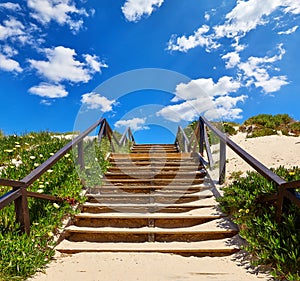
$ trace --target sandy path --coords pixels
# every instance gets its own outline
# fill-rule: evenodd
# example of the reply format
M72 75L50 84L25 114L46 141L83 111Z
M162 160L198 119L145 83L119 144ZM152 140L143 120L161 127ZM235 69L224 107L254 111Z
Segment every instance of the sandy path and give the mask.
M242 281L271 280L264 275L260 274L256 275L250 267L248 270L246 265L241 265L240 261L232 261L237 256L212 258L210 257L183 257L178 255L162 254L139 254L125 253L121 254L117 253L82 253L73 255L61 255L47 267L46 274L40 273L30 280L49 281L55 280L74 281L133 281L137 280L144 281L164 281L168 280L205 281L211 280L234 281Z
M227 257L219 257L215 258L207 257L183 257L178 255L147 253L149 254L117 253L83 253L72 255L64 255L57 253L55 260L46 268L46 274L40 273L30 280L49 281L59 280L70 281L132 281L136 280L145 281L187 280L188 281L197 280L206 281L210 280L229 281L235 281L270 280L270 276L254 273L247 263L239 259L239 254ZM282 164L287 167L300 166L300 137L273 136L250 139L245 139L245 134L239 134L232 137L234 141L268 167L277 167ZM228 148L227 153L228 162L227 167L228 176L233 171L246 171L252 168L242 160L232 151Z

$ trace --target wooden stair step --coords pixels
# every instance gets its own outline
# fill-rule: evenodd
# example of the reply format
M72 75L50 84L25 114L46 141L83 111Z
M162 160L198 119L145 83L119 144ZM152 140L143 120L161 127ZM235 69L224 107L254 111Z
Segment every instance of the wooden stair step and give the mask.
M211 189L211 186L207 185L204 183L185 186L181 185L147 185L137 185L135 186L115 183L113 184L106 184L102 186L95 187L89 188L89 192L95 194L115 194L122 193L120 194L129 193L143 193L147 194L151 193L164 194L180 194L187 193L189 194Z
M211 256L218 256L229 255L235 253L240 250L236 246L232 245L231 239L218 239L220 240L204 241L190 243L182 242L170 242L166 243L156 242L134 243L107 243L85 242L73 242L65 240L56 247L57 250L64 253L72 254L82 252L149 252L170 253L174 253L186 255Z
M155 241L163 242L180 241L189 241L187 242L219 239L231 237L237 234L238 230L230 225L228 223L225 219L217 219L200 224L188 227L178 227L174 228L158 227L156 226L152 227L146 226L138 228L112 227L80 227L73 225L66 227L65 234L68 239L72 241L108 242L120 242L124 241L133 242L147 242L149 238L149 235L155 235Z
M103 227L108 226L112 227L135 228L144 227L149 225L149 223L154 226L161 227L169 227L173 228L194 226L195 225L204 223L213 220L225 217L222 213L211 208L206 207L202 209L202 208L188 212L182 213L164 213L160 212L152 213L89 213L83 213L75 215L75 219L74 223L76 226L97 227Z
M160 185L168 184L172 183L173 185L175 184L186 185L190 185L193 183L203 183L203 178L185 177L184 178L180 178L162 179L153 178L147 179L143 178L135 179L115 179L103 178L103 183L105 184L109 183L113 184L116 183L120 185L123 184L129 184L134 185L145 184Z

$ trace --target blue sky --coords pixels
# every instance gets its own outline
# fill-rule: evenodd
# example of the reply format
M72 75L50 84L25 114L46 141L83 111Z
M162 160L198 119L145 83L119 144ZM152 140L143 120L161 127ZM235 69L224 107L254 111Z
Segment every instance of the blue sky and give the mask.
M299 101L300 79L299 65L300 59L300 1L292 0L201 0L76 0L34 0L10 1L0 0L0 70L1 96L0 129L9 134L45 130L62 132L71 131L84 119L88 110L93 112L88 118L106 117L112 126L122 132L128 124L134 129L138 142L164 142L173 141L174 130L179 122L183 125L195 119L200 113L211 119L241 121L260 113L289 113L295 120L300 120Z

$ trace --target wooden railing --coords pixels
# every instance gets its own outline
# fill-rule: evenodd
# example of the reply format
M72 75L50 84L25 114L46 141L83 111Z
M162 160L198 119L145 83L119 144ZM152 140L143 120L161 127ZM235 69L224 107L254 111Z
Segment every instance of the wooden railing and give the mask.
M234 142L225 134L218 129L204 117L200 117L197 122L197 126L190 139L186 135L183 129L179 126L175 142L179 146L181 146L181 150L185 152L192 152L198 154L203 164L209 167L213 166L214 162L210 147L208 135L208 130L214 133L218 138L220 142L219 169L219 183L223 184L225 179L226 169L226 146L228 146L255 170L264 177L277 185L277 193L269 198L276 201L276 217L277 221L281 220L283 206L283 202L285 198L300 208L300 201L299 194L295 190L300 187L300 180L289 182L287 182L265 166ZM204 159L204 147L206 152L208 161Z
M100 119L58 151L52 156L26 176L22 180L18 181L9 179L0 179L0 186L5 186L12 187L12 190L11 190L0 197L0 210L4 208L11 203L14 202L15 206L16 220L20 225L22 232L29 234L30 232L30 220L27 196L42 199L56 201L60 201L64 199L58 197L46 194L42 194L35 192L31 192L26 189L39 178L73 148L77 146L78 152L78 156L77 161L81 169L85 168L84 159L84 153L83 144L84 138L90 134L94 130L99 126L99 131L98 138L100 142L103 137L107 136L110 142L112 151L115 150L112 139L114 139L117 145L125 145L128 141L135 142L132 134L130 128L127 128L120 141L118 141L106 119Z

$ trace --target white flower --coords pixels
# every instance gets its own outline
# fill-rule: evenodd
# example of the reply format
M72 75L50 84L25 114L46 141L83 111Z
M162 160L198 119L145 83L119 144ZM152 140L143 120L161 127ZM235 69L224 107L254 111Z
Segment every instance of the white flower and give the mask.
M34 163L34 166L37 167L41 164L38 163Z
M32 155L33 156L28 157L33 160L36 158L36 157Z
M53 206L57 209L61 208L60 207L57 203L53 203Z
M67 158L71 155L67 153L65 156Z
M18 167L22 164L24 163L20 160L14 159L12 159L11 162L13 164L17 167Z
M38 188L37 193L43 193L45 191L43 189L39 189Z
M48 173L52 173L54 171L50 169L47 170Z

